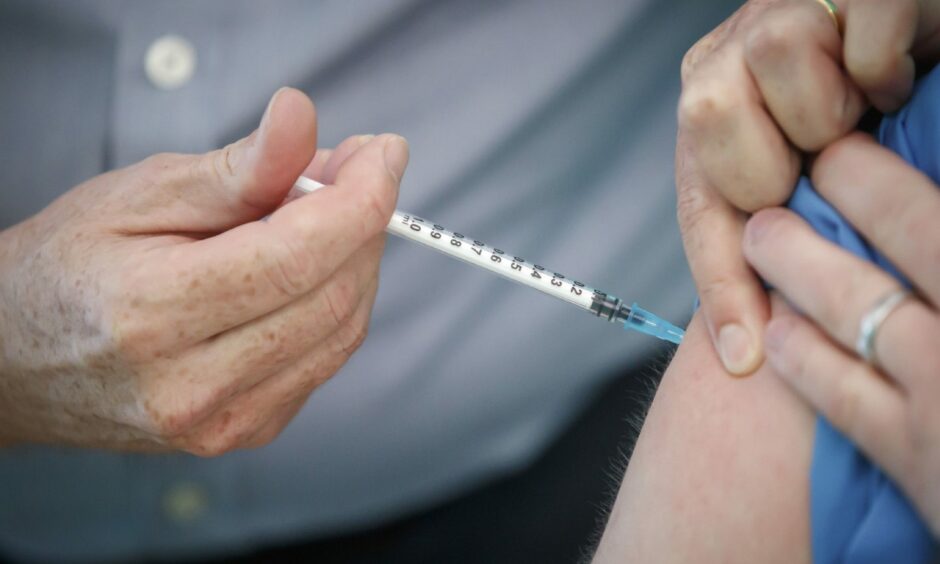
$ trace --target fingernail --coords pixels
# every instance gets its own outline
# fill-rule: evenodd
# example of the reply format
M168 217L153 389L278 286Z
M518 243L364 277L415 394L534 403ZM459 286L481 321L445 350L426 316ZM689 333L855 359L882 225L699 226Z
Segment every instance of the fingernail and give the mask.
M277 99L289 87L281 87L272 95L264 112L257 130L252 134L238 143L235 151L231 151L229 160L233 168L244 159L251 160L258 157L261 146L269 128L271 119L270 117L272 109Z
M745 242L750 245L758 244L766 234L770 228L781 216L782 210L772 209L767 209L756 213L747 221L745 231Z
M363 146L373 139L376 136L372 134L365 134L357 136L356 141L359 147Z
M718 335L718 345L720 358L726 370L734 375L744 375L751 371L757 359L757 350L749 331L739 324L731 323L721 328Z
M276 101L282 93L290 88L285 86L278 89L271 97L262 117L258 130L262 136L269 126L271 111Z
M407 141L402 136L394 135L386 141L384 149L384 158L386 167L389 172L396 180L400 182L408 162L409 154L409 149Z

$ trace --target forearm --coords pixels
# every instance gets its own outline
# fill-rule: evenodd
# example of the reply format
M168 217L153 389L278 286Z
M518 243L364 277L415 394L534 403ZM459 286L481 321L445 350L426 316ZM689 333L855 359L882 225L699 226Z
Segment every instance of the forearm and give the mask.
M811 457L813 416L765 367L749 379L728 378L708 341L702 317L697 315L690 325L686 338L663 378L631 460L594 561L599 562L761 562L809 560L808 471Z

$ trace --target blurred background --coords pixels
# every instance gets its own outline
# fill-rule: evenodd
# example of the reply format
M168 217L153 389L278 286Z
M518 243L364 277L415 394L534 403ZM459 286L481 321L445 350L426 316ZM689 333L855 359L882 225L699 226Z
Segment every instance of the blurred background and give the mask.
M694 296L676 225L672 165L680 60L690 46L737 8L739 1L663 0L460 0L304 1L0 0L0 229L21 221L82 180L160 152L207 152L245 135L255 128L271 94L284 84L303 89L318 106L320 146L332 147L351 134L397 132L410 140L411 158L398 206L644 306L675 323L689 318ZM279 439L265 448L206 459L183 455L141 455L22 446L0 451L0 558L11 561L289 561L303 558L326 562L573 562L589 554L669 350L654 339L619 329L554 300L405 242L389 240L369 339L337 376L321 387Z

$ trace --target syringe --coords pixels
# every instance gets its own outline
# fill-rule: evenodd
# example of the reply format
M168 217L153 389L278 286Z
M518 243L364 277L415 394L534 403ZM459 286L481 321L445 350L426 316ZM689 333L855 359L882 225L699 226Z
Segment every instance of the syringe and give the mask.
M423 245L470 264L493 272L513 281L530 287L579 307L611 322L622 322L625 328L634 330L679 344L684 336L683 330L651 313L641 308L635 303L628 307L620 299L570 278L472 238L411 214L396 209L385 231ZM300 176L285 201L289 201L325 186L307 177Z

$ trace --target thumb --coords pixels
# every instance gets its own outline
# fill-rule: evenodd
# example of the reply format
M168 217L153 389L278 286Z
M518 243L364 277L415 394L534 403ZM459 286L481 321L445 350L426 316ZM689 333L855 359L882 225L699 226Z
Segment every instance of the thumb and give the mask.
M727 372L732 375L741 376L748 375L758 368L762 361L761 336L768 317L767 298L763 288L744 258L742 244L745 216L731 205L707 183L689 149L684 136L680 134L677 143L676 156L677 208L678 221L690 269L696 285L712 342Z
M259 126L253 133L221 149L201 155L156 155L127 171L144 175L145 184L149 189L135 191L136 209L145 217L146 229L192 233L224 231L235 226L264 217L276 208L316 153L316 115L313 103L305 94L295 89L284 87L272 96Z

